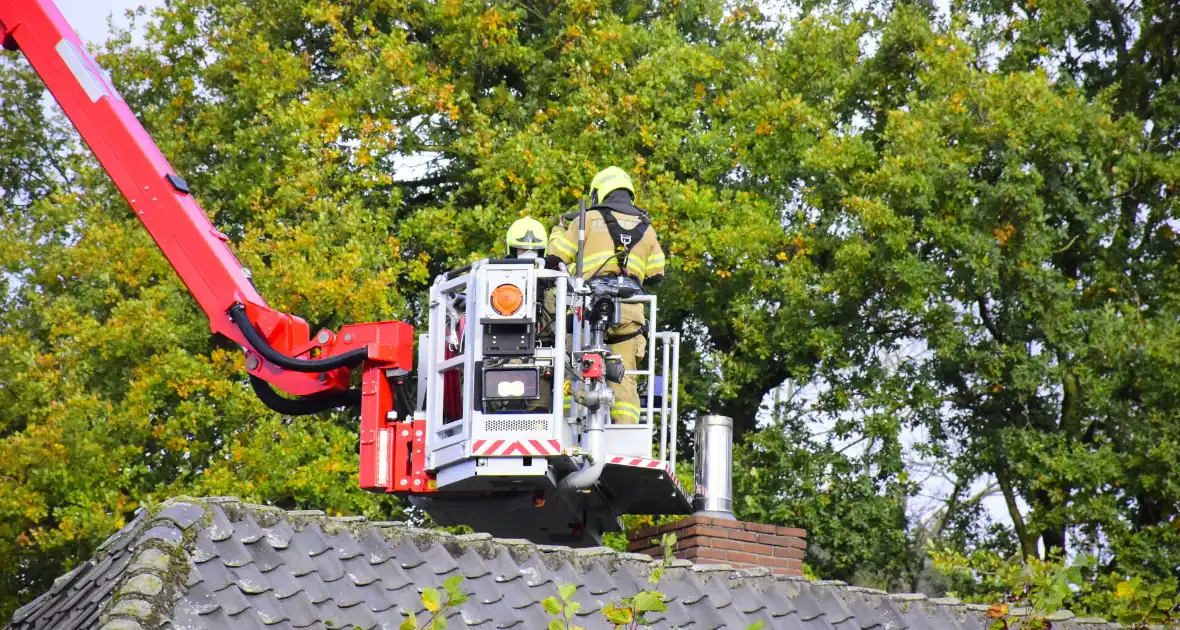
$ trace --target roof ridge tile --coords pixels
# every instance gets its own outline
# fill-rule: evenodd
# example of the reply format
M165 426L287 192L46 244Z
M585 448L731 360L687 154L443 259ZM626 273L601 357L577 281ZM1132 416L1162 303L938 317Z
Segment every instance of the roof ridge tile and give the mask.
M125 548L134 551L119 560L121 567L110 587L110 597L98 612L96 626L104 628L132 628L138 626L154 627L171 616L173 608L188 576L188 569L193 564L187 548L196 542L196 531L187 529L198 523L208 522L205 506L201 501L189 498L179 498L166 501L156 510L146 510L138 515L124 535L132 539Z
M15 613L10 630L75 627L105 630L143 630L167 623L214 626L232 622L249 627L270 622L285 627L325 627L326 622L355 622L366 628L399 621L405 611L423 612L419 596L424 588L438 588L450 575L463 574L463 590L473 596L451 616L455 625L481 628L532 628L546 617L541 602L569 582L576 586L575 599L584 603L577 622L591 630L605 626L598 611L608 603L648 589L664 593L670 610L656 626L682 622L693 627L745 627L757 620L771 620L771 627L852 630L901 623L903 628L986 628L988 606L916 593L890 593L841 581L777 575L768 567L737 568L728 564L695 564L687 560L671 559L658 586L646 580L665 559L603 547L577 549L479 533L460 535L412 526L403 521L378 521L359 516L330 516L323 510L290 510L244 502L235 496L198 498L179 496L137 511L131 521L105 541L93 558L55 581L54 587ZM1101 619L1059 610L1048 617L1064 630L1121 627Z

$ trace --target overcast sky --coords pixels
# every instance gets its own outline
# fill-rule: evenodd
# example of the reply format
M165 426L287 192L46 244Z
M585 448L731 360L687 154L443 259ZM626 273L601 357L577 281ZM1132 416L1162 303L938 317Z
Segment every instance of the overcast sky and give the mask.
M65 16L67 20L85 43L100 43L106 40L109 32L108 17L113 17L118 25L124 26L128 23L123 14L127 10L143 6L154 8L162 5L164 0L53 0Z

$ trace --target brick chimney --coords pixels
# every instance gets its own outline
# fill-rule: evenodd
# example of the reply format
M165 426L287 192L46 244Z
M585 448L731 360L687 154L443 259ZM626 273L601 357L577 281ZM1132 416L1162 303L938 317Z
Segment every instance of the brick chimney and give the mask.
M677 538L673 556L699 564L727 564L737 568L768 567L777 575L802 576L802 565L806 548L806 530L695 515L670 524L643 528L629 539L628 551L648 554L656 558L662 557L663 551L658 542L665 533L674 533Z

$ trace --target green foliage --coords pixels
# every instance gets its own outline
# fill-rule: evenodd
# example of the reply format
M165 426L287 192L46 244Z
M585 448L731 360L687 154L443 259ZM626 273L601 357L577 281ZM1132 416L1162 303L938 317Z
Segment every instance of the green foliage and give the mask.
M1116 621L1133 630L1146 630L1153 627L1161 627L1170 630L1180 629L1180 584L1174 577L1151 585L1139 576L1119 582L1115 590L1116 601L1113 607Z
M550 620L549 630L585 630L573 623L576 612L581 608L581 604L571 599L576 591L576 585L568 584L559 587L559 595L555 597L549 597L542 601L542 605L548 614L557 618Z
M463 579L463 575L456 575L444 581L443 591L430 587L424 588L421 595L421 603L430 616L419 626L416 614L412 611L408 612L398 630L445 630L447 626L446 614L448 610L457 608L467 601L469 596L460 590L460 585Z
M653 590L642 590L632 597L609 603L601 609L603 614L616 630L623 629L631 630L653 624L646 618L647 613L667 612L664 593ZM677 536L669 532L661 537L660 546L664 551L661 563L654 568L648 578L648 583L656 587L663 578L664 571L674 558L673 553Z
M933 552L935 564L945 571L979 575L1007 592L987 595L985 601L1000 601L1005 603L993 604L988 616L995 619L991 627L1008 629L1012 623L1019 623L1022 628L1051 628L1048 616L1065 608L1066 602L1075 599L1074 588L1084 585L1083 569L1095 565L1093 557L1081 556L1068 565L1056 557L1045 561L1034 558L1025 563L1006 562L996 556L984 554L968 559L953 552ZM1009 604L1018 604L1021 608L1010 608Z
M550 597L543 600L542 605L548 614L557 618L552 620L548 626L549 630L585 630L573 623L575 614L581 608L581 604L571 599L576 591L576 586L567 584L558 587L558 597Z
M1180 241L1175 228L1180 113L1170 34L1179 26L1168 2L954 3L948 20L936 20L919 4L802 3L799 18L776 23L751 7L711 0L671 3L323 3L316 0L174 0L150 17L142 45L118 33L99 60L272 303L321 327L392 318L422 324L424 292L434 273L497 251L502 230L522 214L548 221L573 206L595 171L612 163L632 171L668 256L668 279L659 290L661 321L684 334L681 405L687 417L706 411L734 416L740 437L734 474L739 517L809 529L809 565L821 575L888 587L921 583L926 540L942 541L965 558L986 551L1005 563L1034 562L1042 549L1090 550L1099 566L1082 574L1079 606L1099 614L1159 608L1147 594L1130 604L1115 592L1122 582L1169 583L1180 565ZM4 52L0 70L0 499L0 618L41 591L143 506L176 494L235 494L252 501L393 519L402 511L395 501L355 489L355 422L342 414L293 419L272 414L252 398L237 349L209 335L208 322L66 121L40 107L45 92L22 59ZM913 451L950 476L954 487L938 519L913 519L917 486L902 437L920 435ZM1012 526L983 522L976 481L996 486ZM951 578L962 592L1008 592L979 573ZM766 395L788 379L797 393L764 413Z
M1051 628L1047 617L1058 610L1099 611L1129 628L1144 630L1150 627L1180 628L1180 602L1175 598L1178 591L1176 578L1168 578L1151 585L1140 577L1124 579L1116 574L1102 574L1096 558L1083 555L1066 564L1057 554L1045 561L1032 557L1026 562L1013 561L990 552L977 552L968 557L949 549L931 549L931 555L936 567L953 578L962 591L956 589L951 592L970 601L991 604L989 615L993 620L992 628L1008 628L1018 622L1022 628Z

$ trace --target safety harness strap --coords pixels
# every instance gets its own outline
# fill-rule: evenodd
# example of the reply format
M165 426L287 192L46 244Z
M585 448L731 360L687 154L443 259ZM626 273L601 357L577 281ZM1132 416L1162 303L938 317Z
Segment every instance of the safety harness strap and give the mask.
M627 275L627 260L632 249L641 239L650 223L645 213L636 215L632 210L623 213L629 216L637 216L638 222L630 229L623 228L614 215L615 211L623 209L611 207L614 204L606 203L595 206L591 209L599 211L606 225L615 247L615 251L619 253L619 264L621 275Z
M605 338L605 342L610 345L618 344L632 339L639 336L647 333L648 331L646 324L640 326L640 328L634 332L622 335Z

